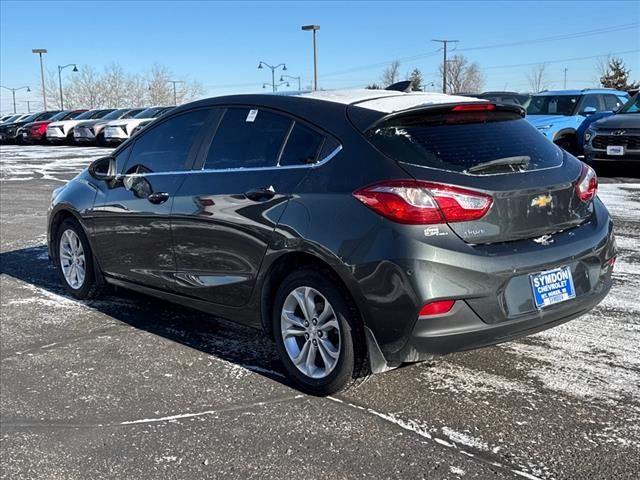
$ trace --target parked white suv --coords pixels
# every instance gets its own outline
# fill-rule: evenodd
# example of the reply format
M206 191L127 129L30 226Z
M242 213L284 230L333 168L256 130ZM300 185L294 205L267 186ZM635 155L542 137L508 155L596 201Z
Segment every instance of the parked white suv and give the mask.
M151 107L141 112L133 118L127 119L115 120L107 124L103 131L105 143L110 144L122 143L130 137L135 129L142 123L155 119L166 113L174 108L173 106L165 107L157 106L159 107Z
M76 125L85 120L90 120L102 118L116 109L98 109L87 111L71 120L68 120L50 123L47 128L46 133L46 140L52 143L73 143L73 132Z

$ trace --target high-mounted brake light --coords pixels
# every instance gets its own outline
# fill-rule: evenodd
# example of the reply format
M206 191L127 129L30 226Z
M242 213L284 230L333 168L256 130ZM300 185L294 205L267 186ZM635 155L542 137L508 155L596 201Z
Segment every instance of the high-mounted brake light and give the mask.
M455 303L455 300L442 300L438 301L432 302L424 304L419 313L419 317L427 316L444 314L449 312L453 307Z
M496 104L486 103L479 103L477 104L468 104L458 105L452 108L452 111L490 111L496 108Z
M379 183L357 190L353 194L357 199L376 212L388 219L399 223L416 225L437 224L477 220L483 217L489 209L493 201L492 197L480 192L460 187L415 180L394 180Z
M575 188L577 196L584 202L587 202L591 200L596 196L598 183L597 176L594 170L589 166L583 163L581 174Z

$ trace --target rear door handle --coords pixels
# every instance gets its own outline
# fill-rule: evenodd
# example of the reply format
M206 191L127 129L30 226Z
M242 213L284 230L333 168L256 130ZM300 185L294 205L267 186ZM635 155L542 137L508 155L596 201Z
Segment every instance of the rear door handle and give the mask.
M153 204L161 204L165 202L169 199L169 194L165 192L157 192L151 194L147 197L149 202Z
M249 199L255 201L263 201L271 199L275 196L275 190L273 186L263 187L255 188L245 192L245 196Z

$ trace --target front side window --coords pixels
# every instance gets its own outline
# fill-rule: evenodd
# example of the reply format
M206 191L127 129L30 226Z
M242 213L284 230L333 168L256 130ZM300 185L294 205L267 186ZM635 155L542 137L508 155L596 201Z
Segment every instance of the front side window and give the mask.
M225 113L210 146L204 168L212 169L276 167L279 154L292 122L291 118L265 110L246 108L229 108Z
M210 110L196 110L176 116L148 131L136 141L127 164L126 173L137 173L168 172L181 171L187 168L186 163L191 149L195 141L205 124Z
M580 95L535 95L531 97L527 110L527 115L564 115L566 116L573 115L577 104L580 99Z
M584 97L584 100L581 109L582 113L583 112L588 108L593 108L597 111L601 110L600 106L599 97L598 95L588 95Z

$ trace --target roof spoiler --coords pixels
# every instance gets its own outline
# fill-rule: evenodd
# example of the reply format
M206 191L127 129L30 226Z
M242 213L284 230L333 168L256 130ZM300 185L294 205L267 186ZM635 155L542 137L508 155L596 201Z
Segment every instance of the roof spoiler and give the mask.
M411 87L412 83L410 80L405 80L407 81L402 81L394 83L385 88L385 90L392 91L398 91L407 93L411 91Z
M376 127L387 121L400 117L411 115L418 113L435 113L445 111L463 105L477 105L480 103L490 103L488 102L454 102L456 103L436 104L427 104L411 108L390 113L379 118L362 130L365 131ZM518 105L506 104L499 104L495 104L495 111L510 111L518 114L524 118L525 116L525 109Z

